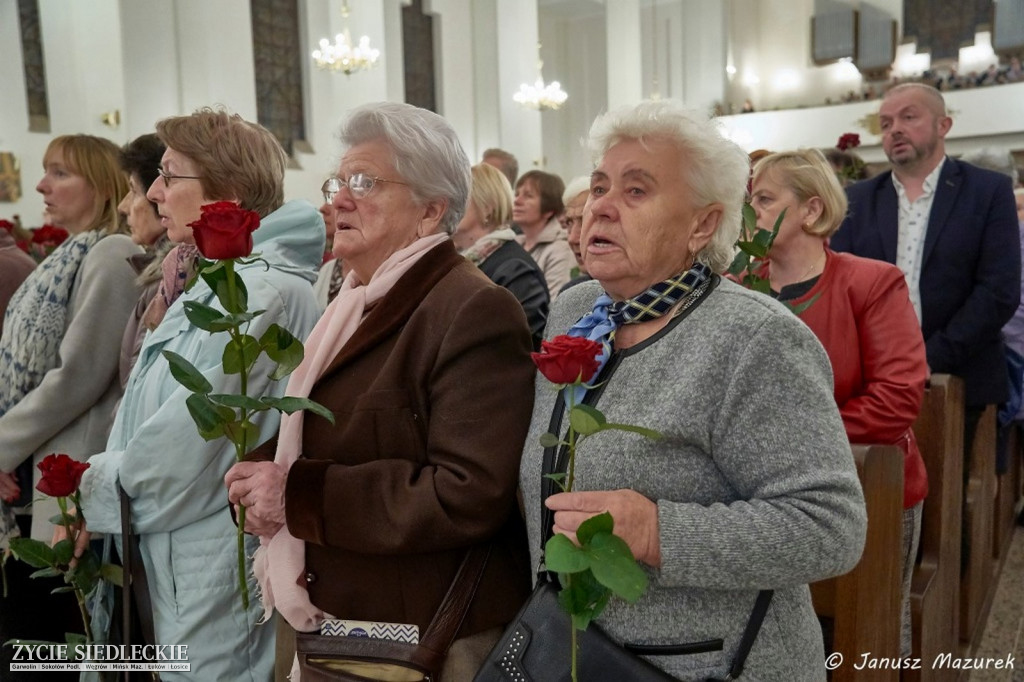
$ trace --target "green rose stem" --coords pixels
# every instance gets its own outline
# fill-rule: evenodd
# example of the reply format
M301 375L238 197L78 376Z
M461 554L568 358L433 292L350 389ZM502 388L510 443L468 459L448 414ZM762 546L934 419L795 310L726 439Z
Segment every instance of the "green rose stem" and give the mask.
M92 643L93 639L87 610L84 595L82 591L73 580L70 580L78 605L82 619L87 644ZM62 495L56 498L61 514L62 525L64 526L67 538L71 541L73 549L77 544L78 534L73 531L71 523L72 517L68 514L67 498ZM80 504L77 491L73 495L73 500L76 510L76 515Z
M237 518L237 535L238 573L243 610L247 610L249 606L249 593L245 568L245 542L244 535L246 508L239 499ZM235 448L236 462L242 462L247 452L246 441L247 430L243 427L249 420L251 413L243 406L240 433L240 439L231 438ZM238 305L238 296L234 267L235 263L234 259L228 259L223 262L227 275L228 298L233 304ZM240 357L241 370L240 375L240 394L247 397L248 367L244 357ZM228 331L235 346L239 351L239 356L244 356L243 344L238 325L233 325Z

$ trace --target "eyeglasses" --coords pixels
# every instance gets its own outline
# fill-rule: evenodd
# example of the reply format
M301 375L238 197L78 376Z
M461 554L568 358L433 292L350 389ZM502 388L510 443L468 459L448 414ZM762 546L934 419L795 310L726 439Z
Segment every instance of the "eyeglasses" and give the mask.
M364 173L356 173L349 177L347 181L337 176L332 176L325 181L321 188L325 202L330 203L343 186L347 186L355 199L362 199L367 197L378 181L379 182L408 185L408 183L368 175Z
M157 167L158 174L163 178L166 187L170 187L170 179L201 179L201 176L174 175L166 172L162 167Z

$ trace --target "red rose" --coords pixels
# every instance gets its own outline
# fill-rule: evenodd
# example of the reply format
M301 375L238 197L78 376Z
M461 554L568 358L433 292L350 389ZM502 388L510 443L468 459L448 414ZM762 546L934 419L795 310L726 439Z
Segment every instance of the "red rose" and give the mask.
M15 227L13 223L9 221L4 219L0 219L0 228L9 231L7 232L12 232Z
M549 341L541 341L541 352L531 354L532 359L542 374L551 382L557 384L571 384L579 381L586 383L592 379L599 366L598 356L602 351L602 344L580 337L571 337L567 335L560 335Z
M43 475L36 487L39 491L52 497L67 497L78 489L84 471L89 468L89 464L76 461L65 454L50 454L37 465Z
M61 244L68 238L69 234L65 229L51 225L44 225L34 231L32 237L32 243L55 247Z
M860 146L860 139L859 134L853 133L844 133L839 139L836 145L838 149L843 151Z
M192 227L196 245L201 254L206 258L219 260L245 257L251 254L253 247L252 233L260 226L260 216L255 212L242 208L233 202L221 201L201 206L201 218L187 226Z

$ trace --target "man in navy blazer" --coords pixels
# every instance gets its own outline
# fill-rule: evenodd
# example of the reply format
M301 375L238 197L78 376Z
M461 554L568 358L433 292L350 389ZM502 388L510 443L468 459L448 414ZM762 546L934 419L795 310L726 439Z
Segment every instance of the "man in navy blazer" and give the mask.
M1001 329L1019 305L1021 273L1020 239L1010 178L945 156L944 139L952 124L940 93L929 85L905 84L889 89L879 109L883 148L893 170L848 187L849 214L830 242L831 249L894 263L904 271L925 339L928 364L932 373L949 373L965 379L967 413L964 448L968 452L978 418L985 404L1002 404L1009 396Z

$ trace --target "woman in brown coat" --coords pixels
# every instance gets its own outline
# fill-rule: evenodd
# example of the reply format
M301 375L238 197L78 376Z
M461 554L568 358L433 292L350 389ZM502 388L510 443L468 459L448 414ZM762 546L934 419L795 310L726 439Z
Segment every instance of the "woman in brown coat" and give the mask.
M436 114L404 104L374 104L353 111L340 136L347 147L336 178L334 254L352 268L338 294L306 343L306 359L289 380L287 395L306 395L333 411L334 426L314 415L285 417L277 441L253 453L256 460L236 465L226 476L230 501L247 507L246 529L264 538L255 565L267 606L275 606L291 627L279 633L278 671L291 667L294 631L316 631L325 618L412 624L425 632L470 548L491 548L478 590L441 672L441 680L468 680L529 593L529 570L523 523L516 502L517 470L533 401L530 333L520 303L457 253L449 236L461 218L469 192L470 164L449 124Z

